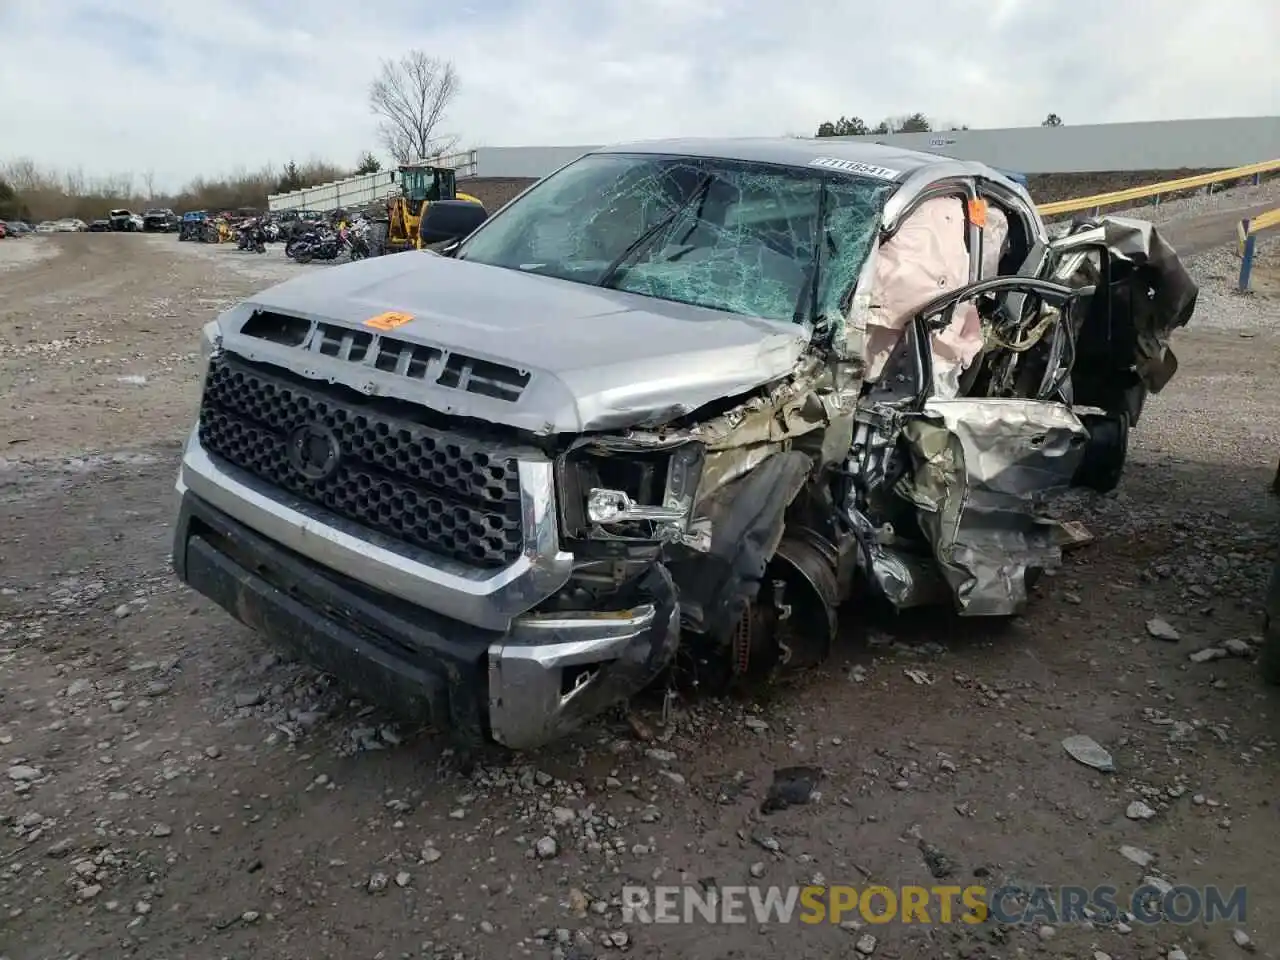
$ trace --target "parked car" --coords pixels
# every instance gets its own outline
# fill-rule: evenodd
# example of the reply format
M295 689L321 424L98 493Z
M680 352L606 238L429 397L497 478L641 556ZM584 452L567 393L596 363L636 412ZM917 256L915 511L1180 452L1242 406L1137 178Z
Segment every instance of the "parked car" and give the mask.
M4 221L0 221L0 239L6 239L8 236L8 224Z
M1039 515L1043 497L1071 486L1115 487L1147 393L1161 390L1177 368L1168 339L1193 313L1198 289L1156 228L1114 216L1079 223L1052 239L1025 190L986 165L856 142L770 139L667 141L597 149L541 181L442 254L374 258L292 279L229 309L202 331L207 368L198 418L182 457L173 565L182 579L233 614L380 701L461 733L524 749L554 739L678 667L711 684L820 661L835 638L837 609L868 590L899 609L941 602L968 616L1011 616L1027 603L1027 582L1058 563L1068 529Z
M111 221L107 219L98 219L91 222L88 228L90 232L110 232L112 229Z
M143 216L143 230L151 232L173 232L178 230L180 219L175 212L167 208L154 208L146 211Z
M142 221L139 216L126 209L117 209L109 212L109 220L113 231L133 232L142 230Z
M36 230L37 233L54 233L58 231L57 225L51 221L43 221L37 225Z
M7 221L9 236L27 236L34 232L34 228L28 223L24 221L11 221Z

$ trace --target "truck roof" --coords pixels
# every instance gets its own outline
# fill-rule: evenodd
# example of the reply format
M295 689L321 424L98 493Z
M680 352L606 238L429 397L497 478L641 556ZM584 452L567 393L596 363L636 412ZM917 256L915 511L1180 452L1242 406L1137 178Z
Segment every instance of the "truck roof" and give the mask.
M643 141L599 147L589 153L645 153L727 159L801 167L825 166L857 173L859 166L894 172L896 180L927 165L949 162L949 158L934 154L866 142L821 138L811 139L777 137L773 138L685 138Z

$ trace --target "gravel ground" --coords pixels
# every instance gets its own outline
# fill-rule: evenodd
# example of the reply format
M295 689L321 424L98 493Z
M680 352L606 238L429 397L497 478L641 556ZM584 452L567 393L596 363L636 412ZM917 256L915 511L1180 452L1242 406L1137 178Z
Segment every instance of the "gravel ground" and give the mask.
M1280 275L1280 234L1260 241L1260 254L1255 257L1250 294L1241 294L1238 289L1240 258L1234 245L1224 245L1186 258L1184 262L1201 288L1194 323L1198 329L1212 328L1248 331L1274 331L1280 328L1280 292L1276 282Z
M649 699L544 752L461 763L433 731L405 729L324 677L282 658L261 639L174 582L168 564L175 459L196 403L195 333L214 312L268 282L314 268L158 237L50 237L61 256L10 272L0 304L0 534L0 955L9 960L87 958L578 958L618 956L735 960L758 957L1113 958L1280 956L1280 917L1264 909L1280 894L1274 868L1278 693L1261 685L1252 661L1280 509L1266 491L1280 445L1280 410L1272 385L1280 368L1280 333L1236 316L1225 299L1176 338L1183 369L1145 413L1122 488L1111 497L1071 496L1058 506L1096 536L1042 582L1027 614L1004 623L964 621L935 611L894 618L873 610L847 609L839 651L828 666L737 700L682 695L667 713ZM1142 881L1249 888L1244 924L1145 925L1135 920L968 924L645 926L622 922L623 884L685 883L707 889L749 883L1137 885ZM796 763L819 768L819 790L799 806L764 813L773 772ZM1088 736L1112 754L1115 772L1097 772L1072 759L1061 744L1070 735Z
M0 242L0 272L30 265L57 255L61 248L46 235L35 236L30 235L19 238L7 238Z

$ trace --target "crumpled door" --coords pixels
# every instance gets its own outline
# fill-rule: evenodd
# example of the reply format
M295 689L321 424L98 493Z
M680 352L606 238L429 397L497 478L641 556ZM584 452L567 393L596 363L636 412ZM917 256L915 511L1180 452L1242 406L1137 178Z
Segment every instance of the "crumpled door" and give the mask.
M918 520L962 615L1007 615L1017 612L1026 601L1026 576L1029 569L1057 567L1061 559L1059 524L1040 518L1042 500L1068 487L1082 456L1089 433L1066 404L1024 399L987 398L929 399L920 417L907 422L904 431L914 466L897 491L916 505Z

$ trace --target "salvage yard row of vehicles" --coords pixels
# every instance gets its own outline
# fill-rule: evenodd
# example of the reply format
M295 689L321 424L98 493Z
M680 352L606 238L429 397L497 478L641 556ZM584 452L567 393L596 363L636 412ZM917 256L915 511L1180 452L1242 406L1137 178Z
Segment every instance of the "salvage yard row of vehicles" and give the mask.
M1148 394L1161 390L1177 370L1168 339L1192 317L1198 290L1174 252L1151 224L1117 217L1080 221L1051 235L1023 187L986 165L863 143L770 139L666 141L597 149L542 180L496 214L424 254L372 259L300 276L237 304L203 329L204 393L181 463L173 565L183 581L376 700L460 734L526 749L560 736L650 684L682 675L713 685L819 661L834 643L836 618L876 595L898 609L941 603L973 617L1017 613L1035 576L1057 564L1070 531L1042 514L1046 496L1072 486L1113 489Z
M291 211L263 214L255 208L246 207L235 210L226 210L212 214L204 210L188 211L179 219L178 240L218 243L237 239L240 228L251 221L264 227L273 227L274 238L287 240L297 231L308 229L315 224L329 221L334 214L309 211Z
M44 234L66 232L83 232L89 229L89 225L83 221L76 218L66 218L54 221L43 221L33 225L27 222L18 220L0 221L0 239L7 237L18 237L33 233L39 233Z
M19 221L0 222L3 226L0 238L8 234L76 232L108 232L112 231L131 232L176 232L181 219L171 210L166 208L149 209L142 216L125 209L110 210L108 217L86 222L77 218L67 218L51 221L43 221L35 225Z

